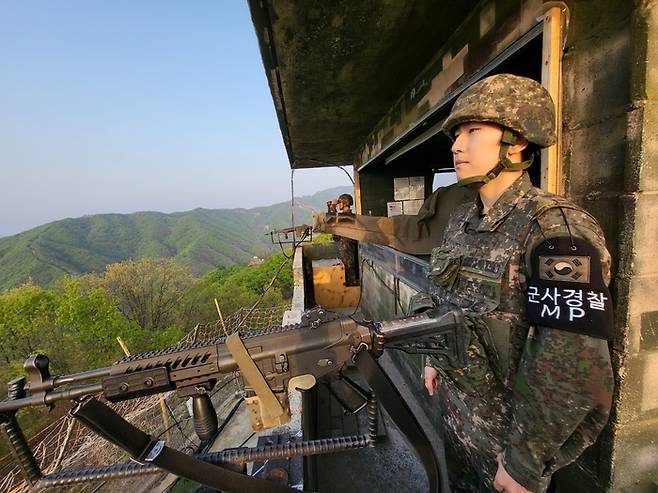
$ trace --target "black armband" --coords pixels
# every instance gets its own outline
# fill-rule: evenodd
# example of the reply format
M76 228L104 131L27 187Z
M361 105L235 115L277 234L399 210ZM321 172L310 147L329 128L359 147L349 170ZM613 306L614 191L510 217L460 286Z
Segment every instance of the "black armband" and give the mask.
M536 247L531 254L531 263L532 273L528 283L528 290L526 296L526 317L531 324L556 328L607 340L611 340L613 336L613 316L611 296L603 278L599 253L592 244L581 238L565 236L548 239Z

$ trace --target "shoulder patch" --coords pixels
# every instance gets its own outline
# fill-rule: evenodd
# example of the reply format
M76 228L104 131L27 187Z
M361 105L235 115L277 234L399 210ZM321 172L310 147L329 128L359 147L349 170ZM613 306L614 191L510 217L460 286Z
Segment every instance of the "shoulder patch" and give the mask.
M532 252L530 262L532 274L528 282L528 289L526 303L526 317L531 324L561 329L607 340L611 340L613 336L613 321L612 300L608 289L603 280L599 255L596 249L587 241L577 237L562 236L549 239L538 245Z
M586 284L590 283L591 256L569 255L539 255L538 260L538 275L541 280L560 282L573 282Z

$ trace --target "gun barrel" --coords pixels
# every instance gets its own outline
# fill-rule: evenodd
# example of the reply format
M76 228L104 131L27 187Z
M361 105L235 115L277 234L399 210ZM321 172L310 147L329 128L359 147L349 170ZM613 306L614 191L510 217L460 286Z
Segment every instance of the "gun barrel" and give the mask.
M103 391L103 383L96 383L87 385L75 387L60 391L48 393L44 399L46 404L51 404L60 400L71 400L82 397L99 393Z
M46 405L50 405L61 400L71 400L80 397L96 394L103 391L102 383L95 383L95 384L73 387L60 391L34 394L29 396L15 399L9 399L0 401L0 413L11 413L26 407L36 407Z
M31 396L22 398L0 401L0 413L9 413L17 411L19 409L26 407L35 407L40 406L45 404L44 401L43 396Z
M57 387L63 385L101 378L110 375L111 371L111 367L105 367L72 374L54 377L53 382L53 387Z

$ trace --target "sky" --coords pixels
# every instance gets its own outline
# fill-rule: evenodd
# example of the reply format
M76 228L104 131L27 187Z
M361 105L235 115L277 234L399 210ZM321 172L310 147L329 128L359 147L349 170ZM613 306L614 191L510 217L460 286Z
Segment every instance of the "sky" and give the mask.
M91 214L151 210L169 212L203 208L255 207L290 200L290 170L246 0L195 0L187 2L162 0L59 0L1 0L0 5L0 209L0 237L11 235L54 220ZM295 196L305 195L334 186L351 184L345 174L336 168L295 171Z

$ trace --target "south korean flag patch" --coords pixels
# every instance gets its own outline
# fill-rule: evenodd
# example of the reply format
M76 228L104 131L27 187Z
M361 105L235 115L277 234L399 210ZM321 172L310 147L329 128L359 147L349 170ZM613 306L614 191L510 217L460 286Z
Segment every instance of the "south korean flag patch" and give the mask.
M591 244L579 238L566 236L553 238L544 242L535 248L531 257L532 276L529 280L526 303L526 317L531 324L561 329L611 341L613 334L613 319L612 302L609 291L603 281L599 254Z

